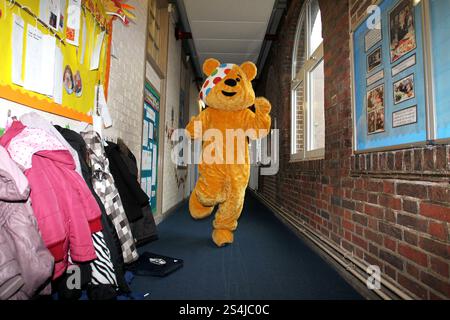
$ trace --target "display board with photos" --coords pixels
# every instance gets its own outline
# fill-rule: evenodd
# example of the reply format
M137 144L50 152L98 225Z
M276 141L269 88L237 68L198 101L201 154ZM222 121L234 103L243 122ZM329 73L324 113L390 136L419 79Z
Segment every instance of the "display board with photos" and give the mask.
M150 199L150 203L153 213L157 213L157 189L158 183L157 179L158 171L159 130L160 95L156 91L146 79L144 89L144 101L142 139L141 162L141 186Z
M108 88L110 54L111 48L111 17L106 14L103 0L20 0L16 1L0 0L0 50L1 54L0 73L0 98L43 111L84 122L93 122L89 112L94 105L96 86L99 82Z
M412 0L384 0L379 5L381 15L379 24L375 26L373 17L369 17L357 27L353 34L354 94L354 108L356 143L355 150L361 151L391 147L427 141L425 86L422 22L423 5Z

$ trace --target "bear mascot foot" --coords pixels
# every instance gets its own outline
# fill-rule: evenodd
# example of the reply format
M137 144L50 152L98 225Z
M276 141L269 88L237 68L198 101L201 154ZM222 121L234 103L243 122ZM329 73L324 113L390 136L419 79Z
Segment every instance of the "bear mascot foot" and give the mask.
M206 218L206 217L210 216L213 210L214 210L214 206L210 207L203 206L198 200L196 195L194 191L192 193L189 200L189 210L192 217L193 218L197 220Z
M214 242L218 247L222 247L228 244L232 244L234 240L233 232L223 229L215 229L212 234L212 238Z

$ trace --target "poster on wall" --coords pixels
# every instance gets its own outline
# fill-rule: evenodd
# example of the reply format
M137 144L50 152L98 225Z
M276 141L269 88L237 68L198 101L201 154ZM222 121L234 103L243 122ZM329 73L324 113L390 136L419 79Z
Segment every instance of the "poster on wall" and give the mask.
M160 99L159 95L147 80L145 83L143 119L142 136L142 147L141 156L142 160L141 165L141 184L147 186L145 187L146 193L150 199L150 203L153 213L157 213L157 202L156 193L158 185L157 176L158 151L159 141L158 137L159 123L159 109Z
M20 16L13 14L12 37L11 36L12 56L12 82L16 84L21 86L23 85L22 74L23 49L24 25L25 27L24 20Z
M398 104L413 98L415 97L414 82L414 75L412 74L394 83L394 89L393 87L394 97L394 104Z
M415 54L393 67L391 72L392 76L393 77L394 77L400 73L408 69L416 64L416 56Z
M380 28L375 28L368 31L365 36L365 51L367 51L369 50L380 41L382 40L382 33Z
M66 37L66 41L70 44L77 46L79 45L79 36L81 17L81 0L69 0L68 5L67 14Z
M39 16L40 20L53 29L53 30L58 31L59 26L60 22L62 8L61 7L62 4L60 0L40 0Z
M384 121L384 115L385 111L384 102L385 101L384 96L384 85L375 88L371 90L367 93L367 103L368 125L368 133L371 134L383 132L385 130Z
M401 0L398 4L389 14L390 33L390 45L391 61L394 62L413 50L417 48L416 39L415 23L413 1L411 0Z
M367 86L371 86L373 84L378 82L384 78L384 70L380 70L380 71L372 75L367 78Z
M42 33L38 28L29 25L27 26L26 41L25 70L24 79L24 87L28 90L43 94L47 96L52 96L54 91L54 73L55 65L56 41L53 36Z
M422 18L423 6L421 2L414 5L413 0L385 0L380 2L379 6L381 14L381 30L374 32L369 29L370 24L363 22L352 32L353 50L353 77L355 128L355 151L361 151L377 150L427 141L426 118L425 81L422 31ZM367 50L368 42L372 47ZM375 44L375 34L378 40Z
M417 122L417 106L412 106L414 107L409 107L404 109L393 113L392 127L396 128L402 126L409 125Z
M368 64L367 62L368 67L368 71L369 73L376 68L381 65L382 62L381 47L379 47L372 53L368 55Z

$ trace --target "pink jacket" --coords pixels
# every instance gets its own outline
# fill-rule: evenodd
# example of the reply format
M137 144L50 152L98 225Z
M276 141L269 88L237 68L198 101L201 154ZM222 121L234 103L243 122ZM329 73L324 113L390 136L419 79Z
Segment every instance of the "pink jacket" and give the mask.
M32 205L44 242L56 261L53 278L55 279L63 274L67 267L69 251L71 259L75 262L85 262L97 259L93 244L91 234L101 230L101 211L83 179L75 170L75 166L72 155L52 136L41 129L29 129L20 122L16 120L0 139L0 144L6 148L14 161L23 169L31 188L31 196Z
M51 278L53 270L53 257L45 246L39 233L37 223L30 205L27 201L30 193L27 179L17 166L10 158L6 150L0 146L0 300L11 299L29 299L38 293L40 288Z

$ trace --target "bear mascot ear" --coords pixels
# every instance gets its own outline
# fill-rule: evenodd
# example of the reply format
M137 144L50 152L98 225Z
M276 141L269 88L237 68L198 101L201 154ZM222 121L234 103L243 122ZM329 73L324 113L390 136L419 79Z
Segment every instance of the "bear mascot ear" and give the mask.
M217 60L213 58L208 58L210 59L206 59L203 65L203 71L206 76L210 76L213 71L218 67L220 66L220 62Z
M240 68L243 70L247 77L249 81L251 81L256 77L257 73L257 68L255 64L252 62L248 61L241 64Z

